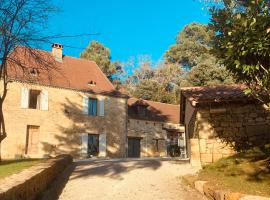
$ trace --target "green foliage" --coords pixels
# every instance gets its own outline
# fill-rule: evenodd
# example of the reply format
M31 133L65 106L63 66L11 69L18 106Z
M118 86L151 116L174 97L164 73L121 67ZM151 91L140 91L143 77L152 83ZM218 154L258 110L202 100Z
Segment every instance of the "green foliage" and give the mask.
M85 50L81 53L80 57L83 58L90 60L97 62L96 63L101 69L106 76L110 79L113 77L111 76L117 72L121 71L121 64L119 61L111 62L111 59L110 50L107 48L102 44L96 41L92 41Z
M148 100L157 101L165 103L170 103L175 104L179 103L179 91L182 78L182 71L180 67L176 65L170 64L161 64L158 68L153 69L149 63L144 63L139 69L135 71L134 75L131 76L126 80L125 87L128 92L131 96Z
M234 80L229 72L217 62L217 60L210 52L212 47L213 39L215 35L213 30L210 29L208 25L201 24L197 23L191 23L184 28L177 36L177 43L171 47L165 54L166 63L175 63L184 66L190 66L191 70L184 78L186 79L186 83L182 82L182 85L189 86L219 85L222 84L230 84L234 82Z
M209 54L209 49L211 46L211 42L214 35L214 32L206 25L201 24L197 23L192 23L188 25L178 34L177 38L177 42L175 45L171 46L169 50L166 52L164 56L166 60L166 62L171 63L176 63L187 66L191 66L191 67L195 66L200 62L203 55L205 54Z
M204 62L199 64L192 69L187 75L187 80L191 85L196 86L205 86L203 85L210 86L226 84L228 85L234 83L234 80L231 74L223 67L216 64L216 60L212 57L209 58L209 59Z
M270 102L270 43L270 2L267 0L250 0L246 1L240 0L223 0L223 7L213 7L211 10L212 15L211 26L216 33L214 40L213 53L219 58L229 71L236 75L237 79L246 83L250 87L252 94L256 96L260 100L264 102Z

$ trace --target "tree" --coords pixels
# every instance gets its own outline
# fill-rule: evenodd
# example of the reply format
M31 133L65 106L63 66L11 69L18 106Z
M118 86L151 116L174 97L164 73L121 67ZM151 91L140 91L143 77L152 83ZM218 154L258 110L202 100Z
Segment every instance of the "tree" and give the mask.
M183 77L185 80L185 84L183 80L181 85L190 86L202 86L207 85L226 84L230 84L234 82L234 80L229 72L223 67L218 63L216 57L211 54L211 51L215 34L213 30L207 25L196 23L191 23L184 28L178 35L176 44L170 47L170 48L165 54L166 63L172 63L177 64L187 69L187 75Z
M171 103L175 104L179 102L179 94L180 86L182 79L182 69L178 65L172 64L168 64L162 63L156 68L151 68L151 62L147 61L146 63L141 63L141 67L135 71L133 75L128 77L125 83L125 88L131 96L148 100L157 101L165 103Z
M208 59L194 67L192 69L188 74L187 72L187 80L190 85L197 86L210 86L226 84L226 85L233 84L235 81L233 77L226 68L221 66L216 63L216 59L213 57L209 57Z
M246 1L240 0L224 0L222 6L211 7L211 12L212 16L210 25L215 32L216 33L214 39L213 52L221 61L225 65L227 69L235 75L239 81L243 81L250 89L246 91L252 94L261 101L265 103L270 103L270 43L270 2L267 0L250 0Z
M188 25L178 34L176 44L170 47L171 48L167 51L166 51L164 56L167 63L170 63L179 64L183 66L188 66L192 68L193 67L200 63L203 58L203 55L208 54L206 55L211 56L209 52L210 49L212 44L212 40L214 36L214 31L211 30L207 25L196 23L192 23Z
M5 100L6 96L8 92L7 87L9 82L11 81L9 75L8 77L8 72L15 66L24 72L28 66L24 63L16 56L12 56L12 52L16 51L16 46L26 46L27 52L36 58L36 61L40 63L44 70L48 70L54 66L49 60L44 60L42 56L37 53L36 51L32 51L32 47L39 46L43 43L48 41L49 37L41 35L44 30L47 20L51 13L55 11L55 9L49 0L0 0L0 77L1 81L0 106L0 144L7 136L5 125L4 115L3 110L3 104ZM1 152L0 154L0 160L1 158Z
M97 62L96 63L101 69L106 76L111 80L112 80L112 76L117 72L121 71L121 64L119 61L111 62L111 55L110 50L103 45L103 44L96 41L92 41L81 54L80 57L83 58L90 60Z

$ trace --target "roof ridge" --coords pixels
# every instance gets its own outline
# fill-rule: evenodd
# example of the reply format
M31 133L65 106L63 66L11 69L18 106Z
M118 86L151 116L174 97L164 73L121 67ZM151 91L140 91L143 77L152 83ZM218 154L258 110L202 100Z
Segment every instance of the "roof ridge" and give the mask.
M178 105L166 103L156 101L141 99L142 98L130 97L138 100L140 100L147 101L156 103L160 104L164 104L174 106L180 106L177 104Z

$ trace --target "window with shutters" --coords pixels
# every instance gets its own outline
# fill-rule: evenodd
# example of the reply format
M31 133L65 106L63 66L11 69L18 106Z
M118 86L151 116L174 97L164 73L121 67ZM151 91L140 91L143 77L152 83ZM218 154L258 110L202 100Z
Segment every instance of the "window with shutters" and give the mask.
M88 103L88 115L95 116L97 116L97 99L93 98L89 98Z
M30 90L29 93L29 105L28 107L32 109L40 109L41 107L41 91L39 90Z

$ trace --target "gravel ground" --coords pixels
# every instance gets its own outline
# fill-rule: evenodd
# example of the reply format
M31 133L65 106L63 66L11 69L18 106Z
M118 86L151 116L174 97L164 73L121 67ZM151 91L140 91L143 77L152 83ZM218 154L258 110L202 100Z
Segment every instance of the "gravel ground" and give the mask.
M196 191L181 183L180 175L183 175L196 172L197 169L193 168L188 164L177 161L144 160L143 160L92 160L88 161L84 161L76 162L71 170L74 170L61 188L62 192L59 198L61 200L87 200L91 199L100 200L124 200L128 199L137 200L195 200L204 200L205 198ZM65 178L61 178L61 182L64 182ZM51 199L48 194L46 193L47 198Z

